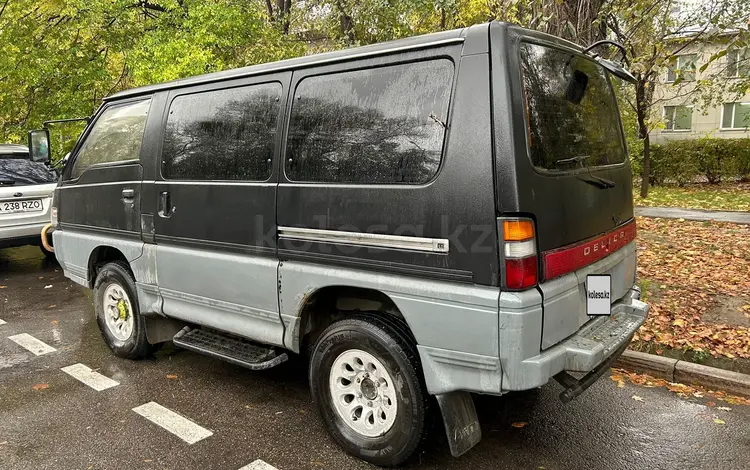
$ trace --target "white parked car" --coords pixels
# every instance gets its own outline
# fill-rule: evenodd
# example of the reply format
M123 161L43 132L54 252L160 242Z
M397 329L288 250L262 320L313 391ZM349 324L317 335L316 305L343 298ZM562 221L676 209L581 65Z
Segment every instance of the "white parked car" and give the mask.
M50 209L52 205L52 198L58 177L57 173L42 161L33 161L26 146L13 144L0 144L0 248L4 248L28 245L39 246L46 256L54 256L41 245L41 230L50 220Z

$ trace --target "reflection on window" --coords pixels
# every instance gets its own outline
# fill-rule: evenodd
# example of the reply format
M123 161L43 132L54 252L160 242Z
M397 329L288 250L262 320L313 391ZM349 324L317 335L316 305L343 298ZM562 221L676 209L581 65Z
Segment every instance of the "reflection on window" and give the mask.
M289 127L286 174L291 180L303 181L372 184L383 183L408 183L417 184L429 181L436 173L440 164L448 110L450 91L454 70L452 62L446 59L311 77L303 80L297 87Z
M722 124L722 128L727 129L745 129L750 127L750 102L735 102L733 103L725 103L723 109Z
M523 44L521 51L523 78L527 108L529 149L532 162L536 167L548 170L565 171L583 167L620 163L624 161L625 156L623 139L615 97L604 69L588 58L544 46Z
M99 117L77 153L72 178L78 178L90 165L139 159L140 151L150 100L145 100L134 103L110 106Z
M270 177L275 145L281 86L278 82L235 88L218 90L179 96L172 101L165 132L162 173L165 178L185 180L230 180L263 181Z
M693 106L665 106L664 108L665 130L690 130L692 127L692 116Z
M678 78L682 81L694 81L696 77L696 66L698 57L697 54L685 54L674 57L671 61L668 67L666 82L675 82Z

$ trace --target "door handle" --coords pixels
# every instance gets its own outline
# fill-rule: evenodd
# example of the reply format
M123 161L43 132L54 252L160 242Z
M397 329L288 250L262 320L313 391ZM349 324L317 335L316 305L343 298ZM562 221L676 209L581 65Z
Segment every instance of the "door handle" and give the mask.
M127 202L128 203L133 202L135 197L135 193L134 189L123 189L121 195L122 193L122 198L123 202Z
M171 194L167 190L160 193L159 206L158 215L163 218L170 218L173 212L173 208L171 202Z

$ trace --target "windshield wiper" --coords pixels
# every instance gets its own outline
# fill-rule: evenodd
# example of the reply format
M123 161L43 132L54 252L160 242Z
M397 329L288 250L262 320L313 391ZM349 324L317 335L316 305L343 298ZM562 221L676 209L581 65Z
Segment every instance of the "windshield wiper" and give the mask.
M10 186L15 185L16 181L14 180L0 180L0 186Z

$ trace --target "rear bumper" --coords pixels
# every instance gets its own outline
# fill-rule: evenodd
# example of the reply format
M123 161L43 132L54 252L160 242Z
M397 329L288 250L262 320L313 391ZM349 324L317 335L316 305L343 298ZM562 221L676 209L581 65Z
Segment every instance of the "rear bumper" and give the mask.
M608 317L600 317L590 320L574 335L537 355L513 364L503 364L503 373L502 390L524 390L534 388L545 384L553 377L562 371L575 372L589 372L615 355L621 353L624 346L628 344L636 331L644 323L650 306L639 300L641 294L634 288L631 293L612 305L612 314Z
M0 227L0 248L14 247L28 245L39 245L41 242L41 231L45 224L46 223L35 223L31 224L17 225L5 227Z

